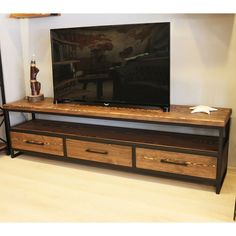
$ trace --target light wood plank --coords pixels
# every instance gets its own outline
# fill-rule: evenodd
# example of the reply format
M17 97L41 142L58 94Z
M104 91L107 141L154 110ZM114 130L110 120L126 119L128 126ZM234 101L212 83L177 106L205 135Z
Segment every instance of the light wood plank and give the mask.
M115 171L91 167L59 161L46 159L23 155L15 159L2 155L0 158L0 185L1 189L0 200L0 221L3 222L232 222L233 216L233 212L236 189L231 186L235 186L236 178L236 173L228 173L220 195L214 194L214 187L184 182Z

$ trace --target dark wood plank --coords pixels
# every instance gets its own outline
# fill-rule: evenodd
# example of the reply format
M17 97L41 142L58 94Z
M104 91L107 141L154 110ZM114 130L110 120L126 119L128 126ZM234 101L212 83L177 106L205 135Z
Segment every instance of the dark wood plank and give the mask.
M165 132L154 131L150 130L143 130L126 128L95 125L80 124L76 123L63 122L44 120L37 120L37 119L22 123L13 127L13 130L29 131L42 132L46 132L52 134L67 135L79 137L88 137L95 138L99 140L113 140L132 143L145 144L158 145L168 147L176 147L185 149L207 151L216 154L218 149L218 138L216 137L199 135L185 134Z
M176 124L197 125L211 126L220 127L224 127L230 117L232 110L228 108L218 108L218 111L210 113L210 115L202 113L192 114L189 109L190 106L176 105L171 105L170 112L164 112L160 109L150 109L130 108L112 107L94 106L90 105L70 104L53 104L53 98L46 98L45 100L40 102L34 103L30 103L25 99L16 102L10 103L4 105L4 109L9 110L21 111L30 112L37 112L68 115L85 116L85 117L104 118L137 121L151 122L172 123Z

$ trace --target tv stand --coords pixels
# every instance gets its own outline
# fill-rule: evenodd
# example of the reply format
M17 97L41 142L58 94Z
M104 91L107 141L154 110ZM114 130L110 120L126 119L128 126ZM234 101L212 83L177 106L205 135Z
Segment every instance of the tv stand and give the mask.
M170 112L170 107L169 106L167 107L163 107L163 112Z
M56 158L62 160L77 160L76 162L139 173L191 181L215 186L216 194L220 192L227 170L230 123L231 109L221 108L209 115L201 113L191 114L188 106L172 105L169 112L164 112L160 110L91 106L75 104L53 104L53 98L46 98L45 100L35 103L29 103L26 99L4 105L7 127L7 134L9 138L9 150L12 158L22 153ZM96 125L38 119L35 114L47 114L64 116L85 117L99 119L135 122L140 128L115 127L104 125ZM17 125L11 126L9 116L11 111L31 113L33 118ZM161 125L170 131L159 131L144 129L144 123ZM193 134L189 132L188 127L205 133L210 131L215 134Z
M62 100L53 99L53 104L69 104L86 105L96 106L109 107L126 108L143 109L162 109L163 112L169 112L170 110L170 106L154 106L136 105L129 104L109 103L93 103L78 101L75 100L75 101L67 99L60 99Z

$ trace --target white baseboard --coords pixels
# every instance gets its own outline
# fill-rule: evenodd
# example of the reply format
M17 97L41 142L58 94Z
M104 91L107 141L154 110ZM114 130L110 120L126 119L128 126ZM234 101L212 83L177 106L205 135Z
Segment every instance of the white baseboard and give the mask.
M236 167L230 166L229 165L228 170L231 172L236 173Z

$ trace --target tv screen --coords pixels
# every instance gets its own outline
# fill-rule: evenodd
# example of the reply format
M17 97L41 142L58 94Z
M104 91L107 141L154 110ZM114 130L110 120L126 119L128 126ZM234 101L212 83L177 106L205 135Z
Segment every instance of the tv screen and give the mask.
M54 102L76 102L90 104L153 107L162 107L169 110L170 100L170 23L146 23L144 24L114 25L56 29L50 29L51 39L52 59L54 98Z

